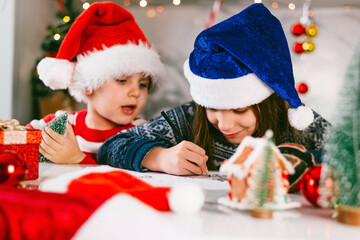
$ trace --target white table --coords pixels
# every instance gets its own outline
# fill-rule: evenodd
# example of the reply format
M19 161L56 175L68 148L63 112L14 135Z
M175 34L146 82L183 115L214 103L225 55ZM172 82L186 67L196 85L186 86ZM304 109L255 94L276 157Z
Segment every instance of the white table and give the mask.
M227 189L216 189L214 190L206 190L206 202L202 210L198 214L192 215L183 215L170 212L161 213L162 218L181 232L196 239L297 239L313 239L319 240L323 239L346 240L356 239L360 240L360 227L349 226L342 224L331 218L334 210L313 207L299 194L295 195L291 194L291 200L301 202L302 208L289 211L274 212L272 219L268 220L257 219L250 216L249 212L236 211L216 204L217 197L227 195ZM55 177L61 174L79 170L85 167L81 165L61 165L41 163L39 171L40 175L38 180L27 181L27 185L35 187L46 179ZM150 233L146 237L149 239L160 239ZM154 224L154 229L157 223L147 223ZM141 230L141 225L137 227Z

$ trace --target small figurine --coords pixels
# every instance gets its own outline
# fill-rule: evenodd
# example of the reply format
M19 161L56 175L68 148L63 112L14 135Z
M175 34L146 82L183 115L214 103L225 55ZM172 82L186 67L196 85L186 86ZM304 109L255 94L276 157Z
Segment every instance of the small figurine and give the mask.
M282 210L300 207L300 203L291 201L288 194L289 185L288 174L294 174L294 168L290 162L283 156L272 140L273 132L269 129L263 138L245 137L232 157L223 163L220 168L220 172L227 175L230 185L230 189L228 197L219 198L219 203L226 206L242 210L264 209L275 210Z

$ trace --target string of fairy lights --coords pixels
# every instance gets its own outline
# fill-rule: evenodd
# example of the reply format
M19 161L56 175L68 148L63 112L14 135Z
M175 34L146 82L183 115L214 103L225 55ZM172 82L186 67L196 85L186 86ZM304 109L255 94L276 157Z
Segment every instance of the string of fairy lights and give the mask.
M125 7L134 6L138 5L139 7L144 8L148 7L150 2L152 6L148 8L147 13L147 17L151 18L155 17L157 13L160 13L164 11L164 1L138 0L124 0L119 2ZM171 4L175 6L179 6L183 3L182 2L181 0L169 0L168 2L167 0L167 5ZM82 4L82 8L85 10L86 9L90 6L91 2L92 1L81 0ZM277 9L282 4L284 3L280 3L276 1L272 1L274 2L271 2L271 6L273 9ZM295 3L291 2L287 4L287 6L289 10L295 10L297 7ZM64 16L63 20L64 24L70 21L70 17L68 16ZM250 0L256 3L261 3L264 1L262 0ZM54 40L59 40L61 36L58 35L54 36ZM349 6L345 6L346 11L350 11L351 7ZM313 11L309 10L309 16L312 16L312 12ZM195 24L199 24L199 21L194 21ZM156 6L154 9L154 5ZM159 1L159 4L155 4L158 3Z
M292 25L291 32L296 38L296 42L292 45L292 49L297 55L307 54L313 52L315 48L315 44L313 38L317 35L318 31L317 27L312 19L313 15L313 11L311 9L312 0L304 0L300 2L296 0L292 0L299 3L297 6L294 2L283 0L273 1L269 0L249 0L249 4L252 1L255 3L263 3L271 6L271 8L276 9L280 7L287 8L292 11L298 8L302 9L302 15L296 23ZM150 18L154 18L158 14L162 13L165 9L165 5L182 6L180 5L190 4L189 1L173 0L164 1L162 0L121 0L117 1L125 7L136 6L143 8L147 8L146 15ZM214 4L208 20L204 27L206 28L212 25L218 12L223 4L227 0L214 0ZM296 85L297 91L301 94L306 94L309 89L307 82L301 82ZM88 8L93 1L81 0L82 7L84 10ZM199 25L203 24L202 19L198 17L194 19L194 25ZM59 41L63 38L59 33L55 33L53 36L54 40ZM71 21L70 16L65 15L62 19L63 23L67 23ZM349 12L351 10L351 6L345 5L345 10ZM198 3L204 4L205 2L200 0ZM63 2L63 0L58 0L58 2ZM236 2L232 1L230 2L233 4ZM193 0L191 4L194 4ZM244 1L238 1L241 3Z
M147 7L147 6L156 4L157 2L161 2L157 6L161 9L163 9L163 5L164 1L160 1L142 0L123 0L122 2L123 6L128 7L132 5L137 5L143 8ZM258 3L267 2L267 3L271 2L271 6L273 9L277 9L282 3L276 1L272 1L254 0L249 0L255 2L253 3ZM175 6L179 6L183 3L182 2L181 0L169 0L167 4L167 5L171 4ZM298 7L297 6L296 4L290 1L287 5L288 9L290 10L294 10ZM83 9L87 9L90 5L90 3L86 1L82 4ZM346 11L350 11L352 6L346 5L344 7Z
M156 15L161 13L165 10L164 5L169 5L178 6L187 4L191 3L189 1L173 0L163 1L165 0L119 0L119 3L126 7L134 6L138 6L142 8L148 8L146 13L147 17L152 18L156 17ZM291 11L295 10L302 7L303 3L297 5L293 2L283 3L288 1L284 0L275 1L267 0L248 0L246 1L257 3L265 3L270 4L273 9L277 9L281 6L287 8ZM83 2L81 8L86 9L90 6L91 2L84 0L80 0ZM346 11L350 11L352 6L346 5L344 7ZM308 16L310 17L314 14L309 8L308 12ZM199 19L193 21L195 25L199 25ZM64 22L70 20L68 19L64 19ZM239 0L239 3L245 2ZM307 49L311 49L310 45ZM235 3L232 0L231 3Z
M307 53L311 52L315 49L315 45L311 39L317 35L317 27L311 19L313 15L313 12L310 8L311 0L304 0L299 7L294 2L285 3L286 0L273 1L269 0L247 0L256 3L265 3L270 4L273 9L279 8L279 6L286 7L292 11L301 6L303 13L298 23L293 24L291 31L297 38L297 42L292 47L294 52L298 54ZM147 12L147 17L152 18L156 17L157 14L164 11L164 5L170 5L179 6L182 4L189 3L189 1L173 0L163 1L165 0L118 0L124 7L137 6L144 8L148 7ZM215 0L214 5L207 24L206 26L213 23L218 11L220 10L224 0ZM93 1L81 0L83 10L87 9ZM62 19L63 23L67 23L71 20L69 16L65 15ZM199 25L203 23L200 18L197 18L193 20L195 25ZM53 35L55 41L61 40L61 35L57 33ZM345 5L345 10L350 11L352 6ZM63 0L58 0L58 2L63 2ZM205 1L198 1L203 3Z

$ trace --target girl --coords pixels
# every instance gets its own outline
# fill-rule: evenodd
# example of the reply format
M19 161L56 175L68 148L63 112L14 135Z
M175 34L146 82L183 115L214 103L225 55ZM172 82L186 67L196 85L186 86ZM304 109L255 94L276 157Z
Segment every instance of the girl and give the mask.
M320 153L323 147L323 134L328 123L309 108L302 105L295 89L290 56L285 36L280 23L262 4L254 4L238 14L200 33L195 42L194 49L184 66L184 73L190 84L190 89L194 102L180 106L167 112L170 124L161 115L142 126L124 131L107 140L99 150L99 162L122 168L139 171L147 169L178 175L201 174L209 169L217 169L222 161L230 157L245 136L251 135L257 137L262 137L267 129L273 129L276 144L292 142L304 145L309 150ZM303 156L307 167L314 164L313 159L300 145L293 145L295 150L291 153ZM288 150L289 145L283 148ZM298 168L302 171L307 168Z

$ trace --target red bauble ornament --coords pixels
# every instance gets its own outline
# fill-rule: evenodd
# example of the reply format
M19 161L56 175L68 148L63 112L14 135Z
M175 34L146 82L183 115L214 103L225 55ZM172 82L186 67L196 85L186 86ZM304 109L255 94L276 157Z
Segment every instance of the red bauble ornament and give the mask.
M302 53L304 50L302 44L303 43L295 43L293 46L293 50L297 53Z
M301 24L299 23L297 23L293 25L291 29L291 31L294 35L298 36L306 32L306 28Z
M5 152L0 152L0 185L15 186L17 186L20 182L24 180L27 172L27 168L25 163L15 152L9 151L3 151Z
M301 183L301 190L304 196L308 201L314 205L319 206L318 204L319 192L318 193L321 170L321 165L316 165L316 166L307 170L302 178Z
M297 86L297 90L300 94L304 94L308 92L308 85L305 83L299 83Z

